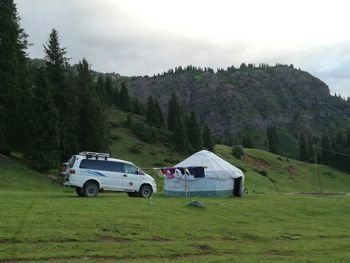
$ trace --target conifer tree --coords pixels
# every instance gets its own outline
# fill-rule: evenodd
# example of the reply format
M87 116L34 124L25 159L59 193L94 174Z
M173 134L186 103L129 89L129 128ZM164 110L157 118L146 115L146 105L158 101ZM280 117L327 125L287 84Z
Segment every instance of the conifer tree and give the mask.
M120 107L120 93L118 88L117 86L114 90L113 100L113 104L118 107Z
M191 144L188 138L187 133L184 122L182 118L181 117L178 121L174 135L175 143L175 148L178 152L186 154L190 154L193 153L193 149Z
M112 83L111 77L109 76L107 76L105 80L104 91L105 89L106 98L106 102L109 104L115 104L114 100L115 92L114 94L114 89Z
M80 110L79 115L80 135L79 133L80 150L97 151L105 151L107 148L107 129L105 120L99 100L96 97L93 89L92 88L92 79L90 66L86 59L84 59L78 63L78 75L77 84L79 88L80 92Z
M160 128L164 126L164 120L163 113L160 106L157 98L155 98L154 103L155 112L157 121L157 124L156 124L158 128Z
M203 132L203 144L204 148L205 148L209 151L215 152L214 151L214 144L211 132L208 126L205 126Z
M123 110L128 112L132 112L133 111L133 107L131 99L129 95L128 90L126 86L125 82L123 82L122 85L120 92L120 108Z
M254 148L254 145L252 140L249 134L245 136L244 135L242 143L244 148Z
M60 160L60 140L59 117L58 110L55 105L53 100L51 84L48 80L44 71L40 69L36 75L35 81L33 105L35 113L32 118L30 128L31 129L32 139L29 141L28 154L35 163L36 166L39 170L44 171L52 167L57 166Z
M28 87L25 82L26 78L26 50L28 45L26 34L20 25L20 18L18 15L16 6L13 0L2 0L0 3L0 152L8 153L13 149L19 149L23 144L23 138L25 130L22 125L27 121L21 104L28 99L26 96Z
M99 75L96 84L96 92L100 100L103 104L106 104L107 102L105 87L105 82L103 76L104 75Z
M172 93L170 100L169 98L168 106L168 110L167 125L169 130L174 131L175 131L177 124L179 118L181 113L180 108L176 94L177 93Z
M142 108L140 103L138 99L137 98L133 98L132 101L133 101L134 113L139 114L137 115L142 115Z
M200 127L199 127L196 116L194 112L191 112L191 113L188 119L187 128L187 132L189 140L192 145L194 151L198 151L202 149L203 148L203 144Z

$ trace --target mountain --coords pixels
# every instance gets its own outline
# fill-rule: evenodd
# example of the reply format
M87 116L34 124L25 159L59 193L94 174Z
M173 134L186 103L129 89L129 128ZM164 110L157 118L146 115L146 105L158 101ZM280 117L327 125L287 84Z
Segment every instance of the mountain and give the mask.
M211 68L201 69L190 66L186 68L179 67L162 74L151 77L133 77L127 79L130 93L144 103L150 95L156 96L160 102L162 108L166 113L168 101L172 93L176 93L185 111L195 111L202 125L209 125L219 141L228 144L241 144L244 137L248 135L253 139L255 147L266 149L267 145L266 131L268 127L276 127L280 145L280 153L292 157L298 157L298 143L299 137L302 133L311 138L326 133L332 133L336 130L343 130L350 126L350 103L339 97L331 95L328 87L325 83L308 73L299 69L295 69L292 65L282 65L270 66L263 64L258 66L241 64L240 68L230 67L225 70L219 70L215 73Z

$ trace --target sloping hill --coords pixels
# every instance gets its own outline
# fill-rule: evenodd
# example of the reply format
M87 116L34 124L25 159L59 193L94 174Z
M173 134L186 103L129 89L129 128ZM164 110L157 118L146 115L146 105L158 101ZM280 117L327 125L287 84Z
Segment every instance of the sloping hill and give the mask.
M216 145L215 150L217 154L234 165L242 169L246 176L246 186L250 193L293 192L320 192L320 183L324 192L350 192L350 175L324 165L318 165L319 170L320 180L319 181L315 164L306 163L276 155L262 150L252 149L244 149L244 155L242 159L235 158L232 154L232 147L221 145ZM170 166L174 165L187 157L176 152L160 142L154 143L148 143L143 141L135 135L129 128L125 128L125 124L128 114L120 111L116 111L111 114L111 133L110 150L113 157L128 160L136 164L156 178L160 190L163 189L163 179L151 168L155 167ZM15 190L53 190L58 187L48 176L36 172L17 161L2 156L0 159L0 185L1 189ZM143 121L142 117L135 115L132 118L133 121Z
M324 192L349 192L350 188L350 175L325 165L318 165L320 181L317 172L316 165L287 158L264 151L255 149L244 149L245 154L242 159L236 159L231 153L233 148L223 145L217 145L215 149L217 154L233 164L244 169L246 177L246 186L250 192L262 193L267 192L320 192L320 184Z
M58 190L58 184L54 182L54 178L50 179L47 175L39 173L30 168L16 160L0 155L0 189L6 190L10 190L37 191L45 191Z

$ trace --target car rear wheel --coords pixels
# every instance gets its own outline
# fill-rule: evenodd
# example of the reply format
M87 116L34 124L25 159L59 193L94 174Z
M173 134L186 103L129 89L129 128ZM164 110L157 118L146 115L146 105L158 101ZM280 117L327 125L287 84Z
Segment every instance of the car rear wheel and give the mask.
M85 183L85 184L83 188L83 195L86 197L95 197L97 196L99 192L99 188L97 184L94 182L89 182Z
M153 191L150 185L142 185L139 192L139 196L145 198L150 198L152 195Z
M80 187L76 187L76 192L79 197L83 197L84 195L83 190L84 189Z

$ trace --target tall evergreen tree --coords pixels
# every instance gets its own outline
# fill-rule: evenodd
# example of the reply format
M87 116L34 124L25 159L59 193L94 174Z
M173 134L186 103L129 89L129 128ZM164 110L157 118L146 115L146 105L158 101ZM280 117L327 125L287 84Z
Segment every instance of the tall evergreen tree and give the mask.
M114 89L112 83L111 77L109 76L107 76L105 80L105 84L104 88L106 96L106 102L109 104L115 104L114 97L115 96Z
M13 0L1 0L0 3L0 152L9 153L12 149L21 150L20 148L23 144L23 132L25 132L23 125L27 120L23 111L22 102L29 98L26 97L28 87L25 82L26 78L26 50L28 45L26 34L20 25L20 18L18 15L16 6Z
M155 112L157 117L157 127L161 128L162 127L164 126L164 120L163 113L160 106L157 98L155 98L154 103Z
M182 118L180 118L177 124L176 129L174 134L175 142L175 147L178 152L186 154L190 154L193 153L193 149L188 137L184 122Z
M272 153L278 154L279 152L279 141L277 133L276 128L275 126L271 126L267 128L267 132L268 146L269 151Z
M120 92L120 108L123 110L128 112L132 112L133 111L133 107L131 99L129 95L128 90L126 86L125 82L123 82L122 85Z
M76 99L77 93L75 90L76 86L71 84L72 78L68 79L68 70L69 68L66 48L61 47L60 43L59 34L56 29L52 29L47 41L44 46L45 56L44 60L46 65L46 72L48 79L51 83L50 85L54 103L58 111L59 116L60 136L59 140L60 144L61 160L64 160L74 153L73 151L77 148L71 146L75 143L70 141L75 138L76 142L76 133L72 134L72 126L75 126L77 122L77 115L73 115L76 110L77 103Z
M167 125L169 130L174 131L175 131L177 124L181 114L180 106L177 98L176 93L173 92L170 99L169 100L168 104L168 108Z
M34 106L34 114L32 118L30 127L32 136L32 139L28 143L30 146L27 153L34 162L36 167L40 170L45 171L52 167L57 166L60 160L60 140L59 117L58 110L55 105L53 100L51 84L48 80L44 71L40 69L36 75L34 91L33 108Z
M104 75L99 75L96 84L96 92L100 100L103 104L106 104L107 102L105 87L105 82L103 76Z
M54 95L59 97L55 99L60 101L62 96L60 93L61 89L65 82L65 78L64 74L68 65L68 59L66 56L66 48L62 48L60 45L59 34L57 30L53 28L50 34L46 45L44 45L45 57L44 59L46 64L49 79L55 87ZM56 100L56 104L60 104L57 102Z
M80 150L97 151L105 151L107 148L107 129L105 120L99 100L96 98L95 93L93 89L91 71L90 66L86 59L84 59L78 63L78 75L77 84L79 88L80 94L80 109L79 116L80 134L79 138L80 146Z
M244 148L253 148L254 146L253 142L249 134L245 136L244 135L242 143Z
M196 116L194 112L191 112L191 113L188 119L187 128L187 132L189 140L192 145L194 151L198 151L202 149L203 147L203 142L201 134L201 132Z
M211 132L208 126L205 126L203 132L203 144L204 148L205 148L210 151L214 152L214 144Z

